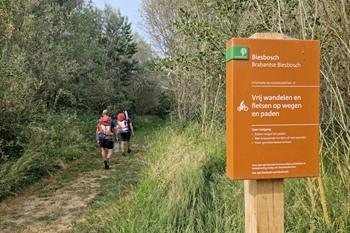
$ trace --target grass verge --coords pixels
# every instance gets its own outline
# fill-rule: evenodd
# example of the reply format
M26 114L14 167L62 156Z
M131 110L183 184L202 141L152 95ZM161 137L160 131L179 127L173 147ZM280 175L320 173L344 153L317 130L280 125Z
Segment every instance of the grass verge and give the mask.
M242 182L234 182L227 179L225 173L225 143L223 134L207 139L201 136L198 125L193 125L185 129L179 129L179 127L169 126L163 128L152 136L152 142L147 153L146 168L144 175L136 190L128 198L115 201L101 210L92 211L85 222L76 225L74 232L184 232L188 233L209 232L243 232L244 226L243 191ZM350 232L349 192L348 188L339 177L335 169L324 168L320 178L306 179L290 179L285 181L285 232ZM327 154L332 152L328 147L322 149L323 163L327 162L326 158ZM327 200L321 194L320 189L322 185ZM328 214L325 216L325 206L327 206ZM331 220L327 224L326 216ZM339 169L344 170L348 164ZM347 156L347 154L342 154L338 156Z

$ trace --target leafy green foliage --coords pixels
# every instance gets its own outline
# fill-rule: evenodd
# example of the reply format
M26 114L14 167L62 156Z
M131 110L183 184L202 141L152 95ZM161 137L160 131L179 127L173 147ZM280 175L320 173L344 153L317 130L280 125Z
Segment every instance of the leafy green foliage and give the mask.
M103 12L80 1L73 1L55 2L44 0L40 1L7 1L1 5L1 17L7 24L2 25L1 38L2 60L6 62L10 58L5 55L14 56L19 62L26 63L20 65L21 75L18 68L4 64L3 69L7 70L1 74L7 77L9 73L18 78L25 76L33 77L38 89L35 93L36 99L44 102L47 109L56 109L62 106L96 109L116 105L122 106L130 100L129 88L132 75L135 71L135 63L133 56L136 52L136 44L133 40L131 26L126 17L122 16L120 12L108 7Z
M95 119L88 119L73 113L67 112L58 114L44 114L37 117L36 121L27 125L20 136L19 143L23 150L21 156L12 157L0 165L0 200L7 196L16 192L26 186L65 167L67 163L78 158L91 149L96 144L91 132L96 123Z
M0 3L0 76L1 80L0 89L0 134L0 164L21 158L22 152L24 157L31 156L27 145L32 145L36 143L28 137L19 137L28 133L28 127L36 123L41 116L46 116L46 112L59 112L67 108L81 109L99 112L103 109L108 108L113 112L119 109L127 109L136 112L135 104L139 96L135 97L133 89L136 78L147 68L138 65L135 56L137 49L137 44L134 39L128 19L119 12L110 7L103 10L99 10L82 0L57 1L41 0L21 0L15 1L5 0ZM55 141L54 134L59 133L60 127L44 131L50 132L47 141Z
M341 131L349 144L350 140L348 125L350 121L349 114L350 110L349 81L350 70L347 62L350 55L349 44L350 32L347 26L350 15L348 1L276 1L230 1L220 0L216 1L208 0L175 1L165 0L144 0L145 18L151 33L161 48L165 47L169 56L165 57L159 70L167 73L167 89L171 91L174 98L174 109L182 123L192 119L201 123L203 133L209 135L213 128L213 124L208 122L223 122L225 118L225 47L227 40L233 37L248 37L257 32L279 32L298 39L321 39L321 82L322 128L329 134ZM162 22L157 21L161 18ZM163 34L159 32L168 32Z

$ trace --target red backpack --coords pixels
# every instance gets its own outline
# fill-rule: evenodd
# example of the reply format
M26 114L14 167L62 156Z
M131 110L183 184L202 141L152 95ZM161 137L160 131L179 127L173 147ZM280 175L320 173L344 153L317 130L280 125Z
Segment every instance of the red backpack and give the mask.
M126 121L124 113L119 113L117 117L117 132L120 133L125 133L129 131L129 128L127 120Z
M112 131L112 120L111 118L107 116L104 116L100 118L97 128L97 132L100 139L112 139L113 132Z

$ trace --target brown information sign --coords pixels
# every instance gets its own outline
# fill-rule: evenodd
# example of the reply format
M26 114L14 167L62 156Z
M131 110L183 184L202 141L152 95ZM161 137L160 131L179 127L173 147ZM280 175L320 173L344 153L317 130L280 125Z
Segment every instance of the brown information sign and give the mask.
M226 82L227 148L227 175L233 179L266 179L319 176L319 92L320 46L319 41L258 39L247 39L233 38L227 44Z

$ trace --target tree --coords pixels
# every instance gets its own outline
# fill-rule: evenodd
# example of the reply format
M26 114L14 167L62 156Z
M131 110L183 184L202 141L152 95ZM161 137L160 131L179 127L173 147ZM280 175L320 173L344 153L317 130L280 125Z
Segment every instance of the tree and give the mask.
M57 111L61 108L71 107L98 110L109 107L115 110L121 108L131 108L135 102L135 98L130 91L132 82L136 72L136 63L133 56L136 52L136 44L133 40L131 25L121 13L107 6L103 12L80 0L56 1L42 0L20 0L16 1L4 0L0 5L0 47L2 56L0 58L0 75L1 79L0 92L0 121L4 123L0 127L1 136L0 141L0 155L16 154L20 150L18 140L22 130L38 113L49 111ZM15 147L17 152L10 153Z
M349 29L348 25L349 13L348 1L257 1L193 0L187 1L151 0L144 0L145 18L153 38L163 47L165 54L160 70L167 72L168 89L172 91L174 98L175 111L179 119L186 123L189 119L199 121L202 125L203 133L206 134L214 129L215 122L223 122L225 118L225 45L227 40L232 37L248 37L256 32L277 32L284 33L292 37L303 39L322 39L322 99L322 116L323 122L330 120L334 123L333 131L345 130L350 121L349 116L349 66L343 62L349 57Z

